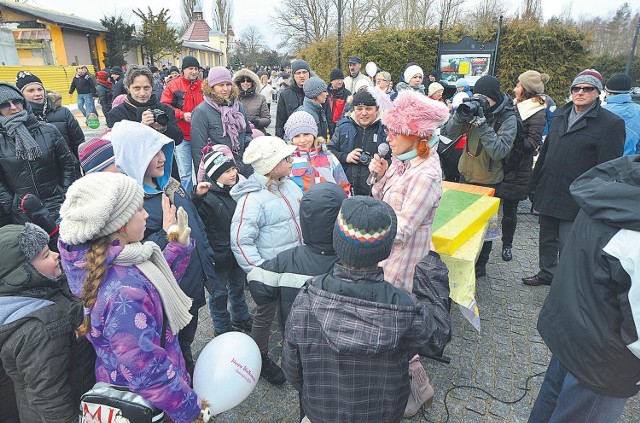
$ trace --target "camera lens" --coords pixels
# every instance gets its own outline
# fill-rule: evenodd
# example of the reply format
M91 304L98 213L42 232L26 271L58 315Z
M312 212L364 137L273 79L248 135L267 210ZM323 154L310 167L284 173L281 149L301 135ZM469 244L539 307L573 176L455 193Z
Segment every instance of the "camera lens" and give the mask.
M366 166L369 165L369 164L371 160L371 156L367 153L362 153L359 159L359 160L361 164Z

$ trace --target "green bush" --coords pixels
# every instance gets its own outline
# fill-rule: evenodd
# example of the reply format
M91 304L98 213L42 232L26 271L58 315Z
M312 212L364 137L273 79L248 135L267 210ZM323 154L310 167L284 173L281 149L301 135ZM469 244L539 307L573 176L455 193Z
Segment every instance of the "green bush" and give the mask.
M605 83L607 79L616 74L625 72L628 56L626 55L622 55L620 56L594 56L589 67L597 69L602 74ZM640 58L636 57L632 63L631 70L631 74L634 86L640 86Z
M545 90L561 105L568 94L571 82L577 73L588 66L592 61L587 52L587 40L585 34L575 27L562 24L541 25L535 22L511 21L503 24L495 76L501 80L503 92L511 93L519 75L530 68L550 74L551 78ZM347 68L347 59L349 55L358 55L366 62L373 61L381 68L390 72L394 81L398 81L398 76L408 62L417 62L426 73L435 68L437 57L438 30L434 27L420 30L405 30L385 29L374 31L362 36L350 35L343 37L341 61L343 69ZM322 78L327 78L331 70L336 66L337 50L337 38L333 37L313 44L301 51L299 56L309 62L313 70ZM443 42L457 42L467 35L474 37L479 42L494 42L497 31L497 23L495 28L486 27L474 31L459 25L443 32Z

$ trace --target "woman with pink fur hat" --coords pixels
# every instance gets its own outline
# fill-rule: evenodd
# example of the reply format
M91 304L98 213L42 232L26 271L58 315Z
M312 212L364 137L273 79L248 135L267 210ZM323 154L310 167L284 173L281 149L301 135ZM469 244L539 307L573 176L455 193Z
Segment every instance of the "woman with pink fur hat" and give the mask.
M372 187L372 197L383 200L393 208L397 216L397 232L389 258L379 264L383 267L386 281L412 292L415 265L430 252L431 240L431 229L436 210L442 195L442 173L437 152L434 147L438 142L439 127L445 123L449 115L447 106L413 91L405 90L399 93L391 109L385 110L382 121L387 128L387 137L392 153L392 161L390 165L377 155L371 160L370 171L378 174L378 180ZM434 391L417 355L410 361L411 393L405 412L405 417L413 416L433 397Z

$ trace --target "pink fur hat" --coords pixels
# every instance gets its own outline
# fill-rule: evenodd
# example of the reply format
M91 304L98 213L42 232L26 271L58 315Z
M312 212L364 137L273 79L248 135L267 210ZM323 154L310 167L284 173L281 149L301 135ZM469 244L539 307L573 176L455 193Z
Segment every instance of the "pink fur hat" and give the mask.
M405 135L415 135L426 138L432 136L435 130L446 122L449 117L449 111L446 105L441 102L433 100L423 95L411 90L402 90L393 103L394 107L385 111L381 120L385 126L394 132Z

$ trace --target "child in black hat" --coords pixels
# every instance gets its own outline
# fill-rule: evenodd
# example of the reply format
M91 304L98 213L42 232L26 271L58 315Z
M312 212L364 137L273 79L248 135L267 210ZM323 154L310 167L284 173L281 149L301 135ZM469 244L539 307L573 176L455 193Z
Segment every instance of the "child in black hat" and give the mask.
M372 421L399 422L403 417L410 393L409 360L414 354L439 355L450 338L450 321L447 310L449 292L447 269L433 250L419 263L413 286L414 295L385 281L383 271L377 264L388 257L396 236L397 220L394 211L388 204L370 197L356 196L343 201L333 230L333 246L339 260L330 273L319 276L307 282L296 298L287 321L283 349L283 370L287 379L300 392L303 411L311 422L340 421Z

